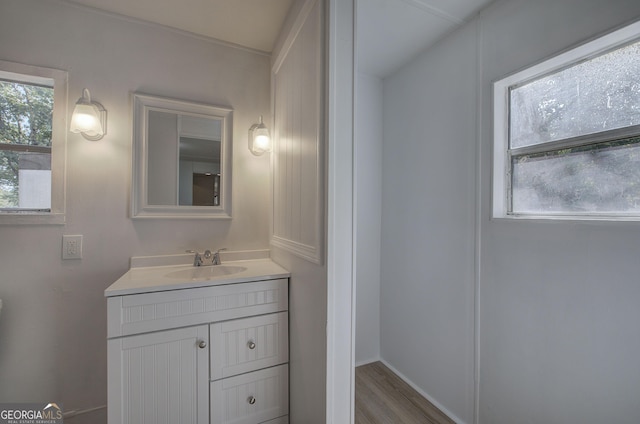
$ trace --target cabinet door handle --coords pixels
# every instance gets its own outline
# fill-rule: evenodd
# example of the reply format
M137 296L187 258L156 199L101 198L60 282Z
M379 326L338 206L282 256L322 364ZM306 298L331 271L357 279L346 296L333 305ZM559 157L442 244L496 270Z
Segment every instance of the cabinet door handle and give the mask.
M206 348L207 346L207 342L203 340L202 340L198 343L198 347L202 349Z
M254 396L250 396L247 400L247 401L250 405L254 405L256 402L256 400Z
M250 340L247 344L248 348L252 350L255 349L256 345L254 341Z

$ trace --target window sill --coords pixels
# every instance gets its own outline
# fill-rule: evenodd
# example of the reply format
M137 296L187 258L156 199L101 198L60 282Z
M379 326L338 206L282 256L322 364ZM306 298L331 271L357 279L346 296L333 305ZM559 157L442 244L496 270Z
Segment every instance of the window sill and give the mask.
M34 213L32 214L0 214L0 225L65 225L65 214L61 213Z
M521 221L528 222L536 222L540 223L545 222L592 222L596 223L611 222L640 222L640 216L601 215L586 215L582 216L578 215L493 215L490 219L494 221L513 222Z

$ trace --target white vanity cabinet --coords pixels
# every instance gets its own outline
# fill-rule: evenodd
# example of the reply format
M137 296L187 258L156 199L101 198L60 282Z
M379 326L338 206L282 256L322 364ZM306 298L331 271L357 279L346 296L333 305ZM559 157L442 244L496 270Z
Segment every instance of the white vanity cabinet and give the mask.
M107 289L108 331L108 424L229 424L288 423L288 277L226 284L215 281L212 286L192 284L186 288L172 288L143 292L137 290Z
M117 338L108 340L108 384L109 388L108 401L108 424L125 423L185 423L202 424L209 423L208 392L208 350L205 342L202 349L198 345L207 339L208 325L197 326Z

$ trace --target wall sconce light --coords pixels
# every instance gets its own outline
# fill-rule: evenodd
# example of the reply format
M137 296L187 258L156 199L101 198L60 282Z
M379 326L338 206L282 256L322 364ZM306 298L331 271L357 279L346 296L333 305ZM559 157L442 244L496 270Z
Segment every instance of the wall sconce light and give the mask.
M107 113L105 108L99 103L91 100L89 89L84 88L83 95L76 103L72 116L70 126L70 131L74 133L80 133L86 140L96 141L102 139L106 132L106 117Z
M271 152L271 140L269 130L263 122L263 118L261 114L259 123L251 126L249 130L249 149L254 155L259 156L267 152Z

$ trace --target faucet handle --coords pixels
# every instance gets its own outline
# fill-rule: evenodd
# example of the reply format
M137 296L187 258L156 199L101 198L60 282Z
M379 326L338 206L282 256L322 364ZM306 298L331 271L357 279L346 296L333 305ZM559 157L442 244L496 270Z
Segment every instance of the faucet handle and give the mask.
M187 253L191 253L195 254L194 261L194 266L201 266L202 264L202 257L198 251L189 249L191 250L189 250L184 251Z
M215 265L219 265L221 264L220 253L222 251L227 250L227 248L219 248L221 249L217 249L217 250L213 256L213 260L212 264Z

